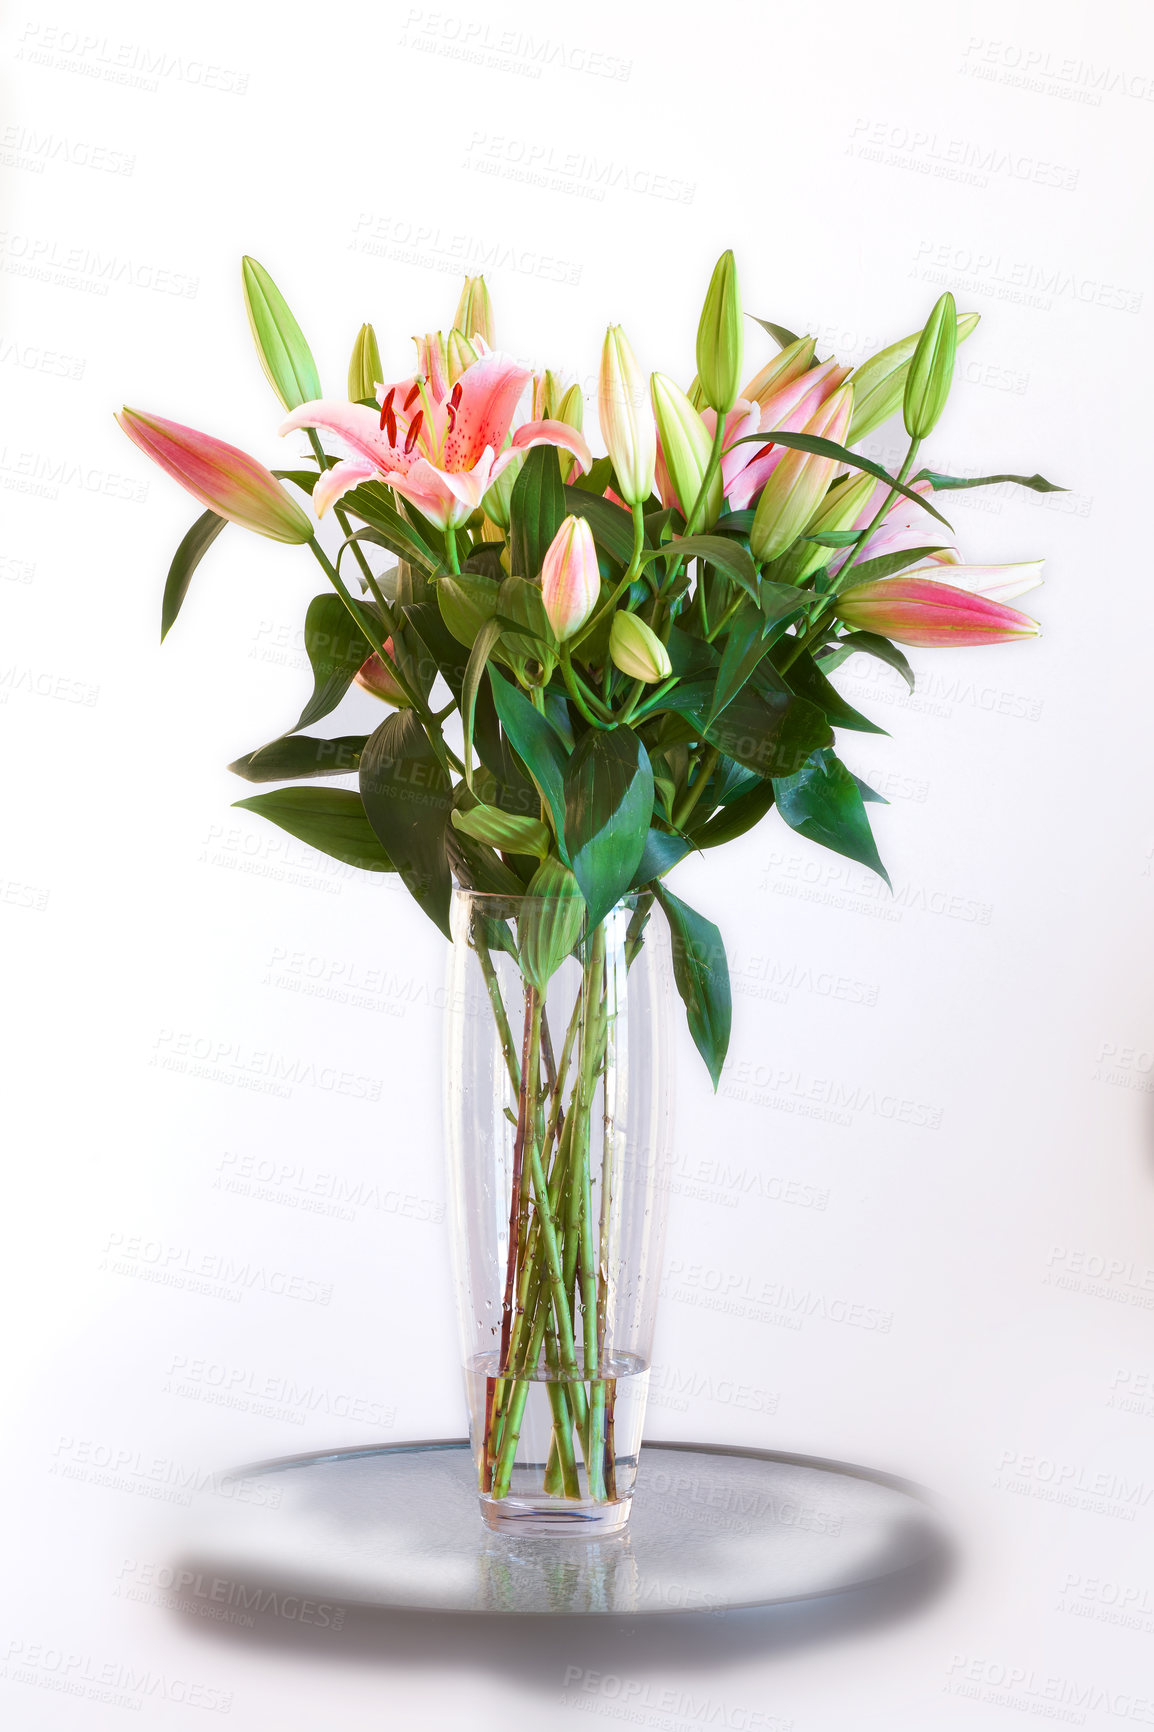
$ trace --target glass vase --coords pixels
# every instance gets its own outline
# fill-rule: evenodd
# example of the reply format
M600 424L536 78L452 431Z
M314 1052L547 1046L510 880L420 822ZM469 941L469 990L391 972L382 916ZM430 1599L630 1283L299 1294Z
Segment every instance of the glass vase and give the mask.
M445 1078L453 1246L467 1398L481 1512L490 1527L536 1534L605 1534L619 1530L628 1520L643 1424L664 1234L671 1104L668 957L647 928L651 896L628 897L592 926L580 898L508 897L457 889L454 895Z

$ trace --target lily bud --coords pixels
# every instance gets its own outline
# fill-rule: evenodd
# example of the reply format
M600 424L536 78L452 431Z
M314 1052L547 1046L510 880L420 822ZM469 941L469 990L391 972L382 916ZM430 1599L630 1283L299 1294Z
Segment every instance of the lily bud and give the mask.
M496 807L480 804L467 811L454 809L451 813L451 821L454 827L477 840L501 851L540 857L548 853L551 841L551 832L541 820L506 812Z
M376 337L372 324L365 323L361 327L353 346L348 373L348 394L351 402L360 402L375 398L377 385L383 382L383 371Z
M816 344L815 337L800 337L792 344L781 350L777 356L758 372L741 393L742 397L761 406L779 390L808 371L813 366Z
M855 392L855 408L846 443L856 444L890 417L902 405L909 364L922 335L915 332L870 358L854 371L852 376ZM978 313L967 313L956 318L956 340L959 344L975 330L981 317Z
M527 888L525 910L519 925L522 970L527 980L540 992L544 992L552 976L577 945L584 930L587 908L575 876L557 857L548 854L534 874Z
M557 419L556 410L561 394L561 386L559 376L550 369L534 376L532 392L531 420Z
M299 326L271 277L255 259L245 256L242 262L242 283L248 321L263 371L285 409L290 411L321 396L321 386L315 363Z
M908 369L903 399L903 414L906 430L911 439L924 439L933 431L944 409L953 380L957 335L957 315L953 295L947 291L937 301L922 332Z
M387 663L376 651L364 662L355 676L354 683L382 700L399 708L411 707L411 701L397 681L395 675L395 661L391 636L384 641Z
M646 392L644 378L620 326L609 326L604 342L598 384L598 405L600 428L617 478L619 495L628 505L643 504L652 493L656 456L656 431Z
M572 514L564 519L544 556L542 568L542 596L545 612L558 642L565 642L579 631L595 610L600 592L600 579L595 545L588 521Z
M583 419L584 401L582 392L579 384L573 383L563 394L557 406L554 418L579 432L583 430ZM558 447L558 454L561 465L562 479L567 482L577 464L576 457Z
M456 384L462 373L480 357L480 351L474 342L455 326L450 332L446 345L447 367L450 387Z
M483 276L466 277L452 324L469 339L479 335L490 348L494 342L494 325L491 301Z
M788 449L768 478L757 505L749 543L754 556L763 561L775 558L789 549L803 531L839 466L839 459ZM840 386L818 408L801 431L843 444L852 411L853 389L848 382Z
M773 578L776 582L800 585L817 569L837 556L835 551L804 539L819 534L829 534L851 529L864 506L873 493L875 484L871 476L862 474L842 480L828 492L804 528L802 536L774 567Z
M439 331L413 338L418 354L418 373L429 381L430 390L436 401L442 401L450 389L447 352L443 334Z
M267 468L234 446L164 418L125 408L115 418L131 440L201 503L224 518L278 541L299 544L312 540L313 528L308 518Z
M614 614L610 631L609 652L614 665L623 673L646 683L654 683L669 677L672 671L670 659L665 646L648 625L634 614L622 611Z
M925 647L965 646L1015 640L1040 634L1037 621L985 595L977 594L915 575L905 575L864 584L850 589L837 600L835 612L846 624L910 645Z
M700 412L709 406L702 388L699 375L695 374L686 394L693 407Z
M700 385L707 405L720 414L727 414L738 398L744 349L742 318L737 272L732 250L726 250L717 261L706 295L697 333L696 355Z
M663 503L676 503L688 521L701 487L712 453L712 437L701 416L678 386L665 375L655 372L651 379L651 391L663 458L676 498ZM702 515L694 527L698 530L709 529L715 522L721 510L723 483L719 465L709 486Z

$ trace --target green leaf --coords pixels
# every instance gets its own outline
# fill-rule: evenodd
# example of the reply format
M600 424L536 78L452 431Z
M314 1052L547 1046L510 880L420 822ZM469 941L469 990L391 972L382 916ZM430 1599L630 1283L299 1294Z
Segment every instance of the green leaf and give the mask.
M310 846L346 864L369 871L388 872L396 869L368 820L360 794L351 790L304 787L279 789L234 802L234 806L255 812Z
M633 521L630 513L609 500L587 492L580 488L566 485L563 491L564 514L578 515L587 521L598 549L619 565L627 566L632 558L633 544Z
M716 1091L730 1040L732 1009L728 963L719 929L658 883L653 888L670 926L674 979L684 1004L691 1036L707 1067Z
M658 558L699 558L706 561L718 572L737 584L756 601L758 594L757 569L750 552L739 542L719 535L701 534L677 539L643 555L641 562L643 566Z
M510 743L525 765L552 815L559 846L566 864L571 864L565 842L566 804L565 780L568 755L556 732L518 688L507 682L490 663L489 679L499 720Z
M770 321L763 320L755 315L751 315L755 320L778 344L780 349L784 349L799 341L799 337L786 328Z
M270 384L287 411L322 397L321 386L314 359L297 322L271 276L255 259L246 256L241 264L245 304L251 331L261 365Z
M889 885L890 881L878 855L861 793L854 777L830 749L818 750L796 775L774 779L774 794L781 816L791 828L815 842L865 866L877 873Z
M530 449L512 490L510 501L510 561L512 572L516 577L532 579L540 573L544 556L566 514L565 496L557 450L554 446L540 445Z
M932 553L942 551L940 547L927 546L899 551L879 556L852 567L844 583L836 578L834 587L838 593L846 592L862 584L882 579L928 558ZM936 581L948 581L949 564L939 567L942 574ZM924 575L934 580L936 573L925 573Z
M578 472L573 487L599 497L610 487L615 492L619 491L611 458L607 455L595 459L587 472ZM567 505L567 512L573 508Z
M860 777L854 774L854 780L864 802L871 803L889 804L888 799L875 790Z
M959 490L1002 483L1016 484L1037 492L1069 491L1064 488L1049 482L1039 474L1028 477L1010 474L1002 474L972 478L962 478L936 473L924 468L913 480L928 480L935 491Z
M862 532L857 530L842 530L825 532L804 536L803 540L823 547L838 549L854 545L861 537Z
M844 649L848 654L863 653L878 659L901 674L911 692L915 690L915 675L904 653L894 644L883 636L863 631L856 631L845 638L838 640L838 649Z
M816 665L808 654L803 653L793 662L782 676L791 689L800 696L817 705L832 726L862 732L886 735L888 731L874 723L854 708L835 688Z
M765 619L757 607L743 606L732 619L727 629L723 652L707 723L711 726L745 684L770 649L772 640L765 636Z
M910 485L900 482L880 465L836 442L812 435L774 430L773 432L747 435L735 441L732 447L749 442L768 443L827 457L874 476L917 504L952 531L952 526L923 496L915 492Z
M491 847L505 853L531 855L541 859L549 853L552 837L548 826L539 820L518 814L505 812L501 808L480 803L468 809L454 809L451 814L451 822L454 828Z
M765 622L765 629L770 642L776 641L790 619L805 611L811 599L805 590L800 590L792 585L769 582L764 579L760 582L759 599Z
M564 836L570 863L589 908L591 923L598 923L628 889L640 864L649 832L654 792L653 774L644 745L630 727L621 725L611 730L591 729L579 742L567 765L564 780L565 806Z
M314 675L313 694L302 711L293 731L310 726L337 707L363 663L373 654L373 646L365 633L359 633L342 600L335 593L316 596L308 606L304 628L305 646ZM359 604L367 621L376 619L363 604Z
M671 705L697 725L702 738L761 777L790 775L799 769L815 749L832 743L832 731L820 709L790 692L775 672L761 665L714 722L706 722L709 699L700 702L692 691L670 693Z
M446 833L446 854L451 869L463 887L491 895L520 896L525 893L526 885L492 849L476 842L450 825ZM503 943L497 935L505 929L501 921L493 921L494 935L489 940L514 953L511 941Z
M437 602L443 621L452 635L458 642L471 647L483 625L495 616L498 604L499 585L488 577L464 575L441 578L436 585Z
M413 897L445 935L451 937L449 919L451 884L445 841L452 801L451 782L437 759L426 734L411 709L389 715L370 738L360 757L360 790L368 819Z
M484 624L474 642L467 663L460 704L463 729L463 756L465 781L471 791L473 779L473 737L478 689L490 654L501 632L500 622L495 617Z
M744 834L762 819L774 804L774 785L771 779L760 782L715 813L703 826L693 832L694 846L704 849L724 844Z
M439 570L442 562L441 554L430 545L395 508L387 488L379 482L367 480L345 494L341 502L342 507L359 517L380 534L383 544L400 558L418 566L427 574Z
M209 510L199 517L179 544L167 574L162 603L162 642L176 619L185 598L193 575L201 559L226 524L226 519Z
M662 877L685 857L695 845L685 837L661 831L651 826L645 841L640 863L633 876L630 888L635 889Z
M345 736L329 739L296 734L283 737L238 759L227 767L234 773L254 783L347 774L357 771L367 736Z

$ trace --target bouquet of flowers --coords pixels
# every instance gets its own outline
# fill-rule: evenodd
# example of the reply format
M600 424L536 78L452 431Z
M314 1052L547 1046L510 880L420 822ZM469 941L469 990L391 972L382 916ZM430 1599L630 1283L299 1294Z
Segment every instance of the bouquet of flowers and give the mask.
M581 389L498 350L485 281L467 278L450 330L417 336L415 367L384 366L372 326L363 325L352 348L346 398L324 397L308 342L268 272L246 258L243 290L258 357L287 415L280 432L306 436L292 467L272 472L236 447L159 416L123 409L122 429L206 508L175 553L164 593L162 636L173 624L197 565L228 522L307 548L327 582L304 618L315 687L296 722L230 767L249 782L283 784L237 802L342 862L399 876L425 913L449 936L452 885L495 898L526 898L522 920L474 926L509 1074L515 1145L499 1344L477 1423L482 1487L499 1499L510 1486L526 1389L541 1366L555 1377L546 1489L568 1496L613 1497L612 1378L605 1357L610 1178L601 1172L600 1245L589 1135L612 1046L603 982L605 920L628 897L627 963L655 906L672 930L674 973L693 1037L716 1087L730 1034L729 984L719 930L666 887L666 874L692 851L714 850L768 817L884 876L867 810L879 797L840 760L834 732L882 732L839 693L832 675L854 653L879 659L914 686L903 648L1000 643L1036 635L1038 624L1009 604L1040 581L1040 563L967 564L942 508L950 490L1007 482L1050 491L1040 475L961 478L914 467L948 400L957 349L979 322L943 293L923 327L852 369L818 357L814 338L754 320L776 350L745 380L744 325L733 253L726 251L713 270L696 335L697 374L684 388L660 371L646 377L619 325L605 334L596 396L603 455L586 443ZM373 732L327 739L311 732L356 683L389 707ZM580 965L568 1033L555 1053L545 1009L548 985L570 956ZM894 475L857 449L868 435L899 413L909 444ZM524 1033L515 1040L492 952L515 958ZM357 789L325 781L356 772Z

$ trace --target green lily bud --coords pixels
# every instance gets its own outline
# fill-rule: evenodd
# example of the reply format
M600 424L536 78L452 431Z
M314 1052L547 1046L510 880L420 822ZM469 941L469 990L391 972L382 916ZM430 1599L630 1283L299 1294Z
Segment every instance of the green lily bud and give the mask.
M457 328L450 331L446 346L447 371L450 386L454 385L468 366L479 358L480 352L473 341Z
M585 902L573 872L554 856L546 856L530 882L525 896L530 899L520 923L521 964L525 976L538 991L544 992L551 977L579 942L584 928L587 911Z
M621 326L609 326L603 345L598 384L598 403L600 427L617 481L617 490L628 505L644 504L652 492L656 458L656 432L652 414L645 400L644 379Z
M743 398L761 405L777 392L809 370L814 364L816 339L806 335L784 348L753 377L740 393Z
M480 804L468 811L452 810L451 817L452 826L479 841L502 851L541 857L548 853L552 834L541 820L506 812L496 807Z
M706 295L697 333L696 358L701 389L707 404L723 416L735 405L739 392L744 350L742 316L736 267L732 250L726 250L717 261Z
M383 383L383 370L376 337L372 324L365 323L361 327L353 346L348 373L348 394L351 402L360 402L374 398L377 385Z
M780 558L771 575L775 582L800 585L817 569L833 557L833 550L806 541L804 537L833 533L850 529L868 501L876 485L873 476L862 474L844 480L832 487L802 532L802 538Z
M687 393L688 399L696 410L700 411L708 406L701 384L699 375L695 374Z
M913 439L924 439L933 431L944 409L952 383L957 339L957 315L953 295L947 291L937 301L922 332L908 369L903 400L903 415L907 433Z
M452 325L458 329L469 339L479 335L492 347L494 340L493 312L489 294L483 276L466 277Z
M627 612L616 612L613 618L610 633L609 650L612 661L619 670L633 678L648 683L654 683L669 677L672 671L670 659L665 646L648 625L634 614Z
M246 256L242 262L242 280L246 310L254 342L263 371L284 408L290 411L321 397L321 386L315 363L299 326L268 272L253 258Z
M915 332L870 358L851 374L855 395L855 407L846 442L851 445L856 444L895 413L903 401L909 364L921 337L921 332ZM969 313L956 316L957 343L961 342L973 332L980 320L980 314Z
M671 379L659 372L651 376L651 392L663 461L676 498L668 499L662 491L663 504L677 504L688 521L709 464L712 447L712 438L700 415L689 399ZM707 493L702 518L694 527L699 530L712 528L721 510L723 487L722 475L718 465Z
M565 391L556 407L554 418L580 432L583 428L583 418L584 398L579 384L574 383ZM558 448L563 481L568 481L576 465L576 457Z

